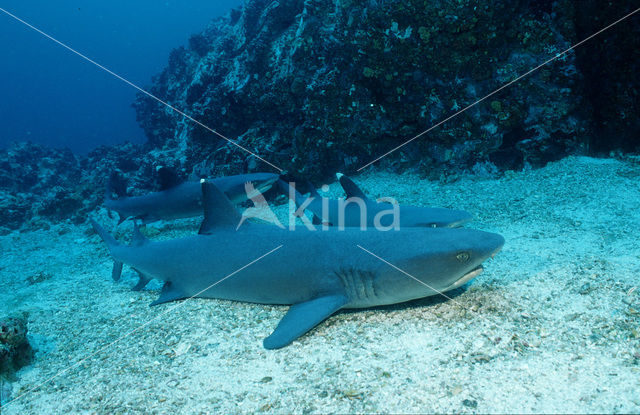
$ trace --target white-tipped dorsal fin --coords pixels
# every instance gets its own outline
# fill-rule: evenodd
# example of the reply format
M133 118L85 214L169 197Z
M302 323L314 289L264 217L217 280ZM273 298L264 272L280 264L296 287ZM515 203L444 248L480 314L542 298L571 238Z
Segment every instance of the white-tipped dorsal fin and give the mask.
M241 216L236 210L233 205L224 193L214 184L203 179L201 180L202 192L202 198L204 213L204 219L199 230L199 234L209 234L214 232L215 228L224 227L231 227L235 228L241 221Z
M346 194L347 198L355 197L364 200L368 199L364 193L350 178L345 175L341 173L337 173L336 176L338 179Z

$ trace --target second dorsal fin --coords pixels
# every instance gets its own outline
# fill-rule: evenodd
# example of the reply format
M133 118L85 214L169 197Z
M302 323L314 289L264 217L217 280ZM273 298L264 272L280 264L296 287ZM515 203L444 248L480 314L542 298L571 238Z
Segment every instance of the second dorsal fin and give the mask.
M364 193L350 178L341 173L337 173L336 176L338 179L346 194L347 198L355 197L364 200L368 200L367 196Z
M204 212L204 219L199 230L199 234L209 234L214 232L216 228L225 227L232 227L235 229L240 222L242 218L225 194L214 184L201 179L202 193L202 200Z

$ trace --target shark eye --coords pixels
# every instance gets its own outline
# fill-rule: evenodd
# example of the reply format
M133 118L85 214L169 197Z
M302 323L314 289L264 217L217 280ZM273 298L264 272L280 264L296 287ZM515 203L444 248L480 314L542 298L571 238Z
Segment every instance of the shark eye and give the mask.
M461 252L456 255L457 260L461 262L465 262L469 260L470 256L468 252Z

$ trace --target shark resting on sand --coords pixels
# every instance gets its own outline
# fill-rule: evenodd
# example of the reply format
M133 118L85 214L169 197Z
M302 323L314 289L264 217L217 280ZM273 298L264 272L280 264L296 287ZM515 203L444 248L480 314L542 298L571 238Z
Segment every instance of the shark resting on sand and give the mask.
M123 246L93 220L93 227L105 242L116 263L114 276L119 276L123 262L132 267L145 279L157 278L165 282L160 297L151 305L194 297L220 299L291 306L276 328L263 342L264 348L273 349L284 347L313 328L338 310L346 308L362 308L403 302L433 295L459 287L482 272L482 262L496 254L505 242L501 235L465 228L451 229L404 228L398 231L385 232L373 229L348 228L341 231L335 228L322 231L313 231L302 227L288 230L269 225L248 223L235 230L241 217L225 194L212 183L202 182L204 220L197 236L150 243L135 227L132 245ZM411 278L363 250L360 246L416 278ZM248 267L247 263L263 256Z
M202 215L202 197L201 184L197 181L186 181L182 182L169 181L163 186L163 190L140 196L111 199L111 190L107 191L104 204L106 208L119 214L119 224L130 217L141 220L145 224L160 220L171 220L191 217ZM273 183L280 177L276 174L270 173L255 173L249 174L229 176L211 179L214 184L227 195L232 202L237 204L245 201L252 196L245 192L245 183L252 183L257 192L264 192L270 189Z
M298 211L309 210L313 215L313 224L317 225L324 224L329 226L366 228L375 226L389 229L393 227L397 228L410 227L459 227L472 220L471 214L466 211L442 208L399 205L393 200L383 198L378 201L368 198L362 190L349 178L338 172L337 177L346 194L347 199L332 199L321 197L312 185L309 199L305 197L289 184L280 179L278 184L281 190L287 194L298 206ZM375 223L377 218L380 223Z

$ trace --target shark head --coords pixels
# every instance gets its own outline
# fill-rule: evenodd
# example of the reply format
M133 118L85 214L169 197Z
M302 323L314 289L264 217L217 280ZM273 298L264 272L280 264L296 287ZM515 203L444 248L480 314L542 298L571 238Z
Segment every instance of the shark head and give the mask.
M483 270L482 263L488 259L494 257L502 248L505 242L504 237L498 234L469 229L459 229L467 235L465 239L459 242L458 249L450 253L443 258L447 264L447 269L451 270L447 277L441 280L442 286L445 286L442 291L448 291L459 287L479 275Z
M413 212L408 212L409 214L413 213L411 220L412 221L411 226L420 227L443 228L443 227L454 228L461 227L472 220L472 215L466 211L441 208L418 208Z
M396 258L390 253L386 258L383 254L379 256L387 259L398 268L389 267L384 271L385 275L381 280L380 286L376 287L380 292L384 292L387 299L393 302L397 302L439 294L459 287L479 275L483 270L482 263L488 259L494 257L501 249L505 241L501 235L472 229L463 228L453 229L444 228L427 231L422 230L422 235L417 228L412 240Z

